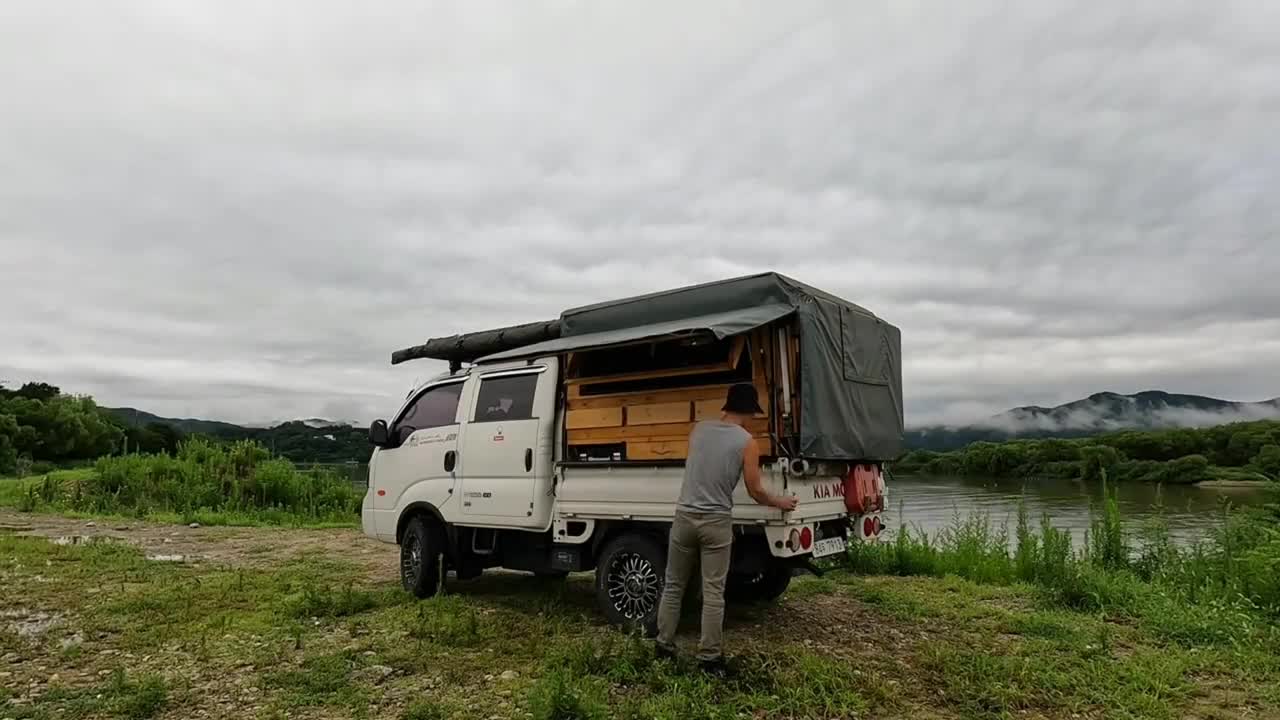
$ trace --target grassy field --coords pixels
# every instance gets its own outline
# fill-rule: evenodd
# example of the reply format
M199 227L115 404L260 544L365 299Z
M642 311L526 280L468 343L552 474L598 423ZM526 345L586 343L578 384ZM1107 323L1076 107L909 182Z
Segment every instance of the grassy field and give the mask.
M799 578L777 605L732 608L725 628L735 672L727 681L707 678L688 662L655 661L649 643L602 624L589 574L557 582L506 572L448 586L445 596L419 602L398 589L395 547L362 537L347 514L352 498L329 477L308 475L265 458L248 445L237 451L192 445L183 455L112 459L93 468L0 484L0 720L60 720L66 718L448 718L561 720L619 718L1280 718L1280 531L1270 510L1224 518L1220 531L1196 548L1175 547L1159 523L1129 529L1112 497L1097 508L1085 548L1072 548L1068 534L1021 515L1015 528L997 527L981 516L962 518L936 537L900 530L892 543L857 547L825 578ZM697 641L695 607L680 643L689 652Z
M0 477L0 506L70 518L125 522L141 520L158 523L187 525L193 523L209 526L327 528L355 527L359 525L358 514L342 512L317 516L272 508L217 509L203 508L178 511L159 507L143 508L118 508L114 511L93 510L75 507L59 500L48 502L44 500L45 487L50 484L59 489L92 480L96 476L93 468L71 470L57 470L45 475L24 478Z
M0 505L25 510L57 513L73 517L103 517L117 519L139 519L186 524L256 526L343 527L357 524L362 493L345 478L328 469L301 470L288 460L271 457L267 449L250 442L222 444L201 440L184 441L176 454L141 454L101 457L92 467L73 470L58 470L25 479L0 479Z
M194 531L211 562L148 561L149 546L112 542L64 543L0 532L0 718L435 718L1024 718L1280 718L1280 656L1266 636L1173 636L1138 618L1068 610L1038 586L1022 583L982 584L956 577L863 576L840 572L796 581L777 606L731 609L725 632L737 671L729 680L710 680L684 662L654 661L649 645L601 624L588 575L554 583L507 572L451 585L446 596L419 602L401 592L393 579L395 548L363 540L352 530L214 529ZM37 528L48 535L74 531L83 521L62 521ZM696 641L696 619L690 617L682 645L689 650ZM8 512L0 521L17 530L25 516ZM150 542L160 543L175 531L155 527ZM235 533L237 552L218 553Z

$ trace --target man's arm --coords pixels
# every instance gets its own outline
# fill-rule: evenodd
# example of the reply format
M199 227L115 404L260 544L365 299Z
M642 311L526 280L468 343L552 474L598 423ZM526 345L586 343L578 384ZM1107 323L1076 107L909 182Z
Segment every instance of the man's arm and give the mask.
M796 497L772 496L763 487L760 471L760 460L759 449L755 438L750 438L743 451L743 471L746 488L751 498L760 505L775 507L785 511L793 511L798 503Z

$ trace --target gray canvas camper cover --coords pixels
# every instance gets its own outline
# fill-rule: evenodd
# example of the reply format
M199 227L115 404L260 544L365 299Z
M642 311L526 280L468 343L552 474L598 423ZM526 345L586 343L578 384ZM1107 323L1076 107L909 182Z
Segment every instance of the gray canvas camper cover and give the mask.
M776 273L767 273L566 310L560 318L559 337L479 358L481 363L551 354L697 332L709 332L721 338L745 332L793 314L800 335L800 452L807 458L838 460L893 460L902 452L903 416L900 331L866 309Z

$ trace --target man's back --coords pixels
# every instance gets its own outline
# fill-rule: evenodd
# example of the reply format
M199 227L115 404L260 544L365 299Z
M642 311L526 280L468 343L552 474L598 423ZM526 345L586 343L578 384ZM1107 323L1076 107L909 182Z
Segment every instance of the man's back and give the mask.
M752 436L738 424L716 420L697 423L690 437L690 444L681 493L678 502L680 508L691 512L731 514L733 505L732 495L743 470L743 451Z

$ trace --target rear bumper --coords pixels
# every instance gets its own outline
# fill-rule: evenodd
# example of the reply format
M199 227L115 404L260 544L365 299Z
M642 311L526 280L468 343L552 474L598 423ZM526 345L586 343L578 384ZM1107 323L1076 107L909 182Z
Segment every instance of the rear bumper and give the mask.
M802 558L812 555L814 543L820 540L838 537L845 539L846 543L867 542L876 542L880 531L883 527L879 511L857 516L850 516L843 514L821 518L808 518L803 521L788 523L773 523L764 526L765 540L772 556L781 559ZM809 541L808 546L804 542L805 538Z

